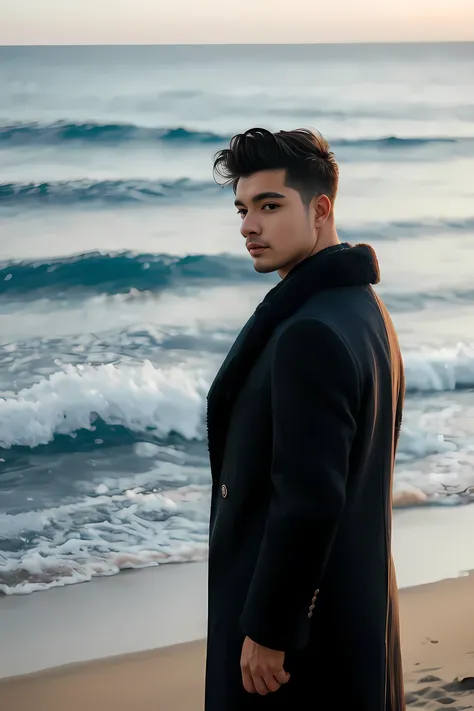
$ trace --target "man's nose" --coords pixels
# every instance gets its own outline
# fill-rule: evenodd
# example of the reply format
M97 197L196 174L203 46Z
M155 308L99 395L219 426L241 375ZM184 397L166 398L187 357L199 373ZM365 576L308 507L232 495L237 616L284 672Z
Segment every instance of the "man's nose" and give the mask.
M261 235L261 229L257 219L253 216L248 213L247 214L242 221L240 230L243 237L248 238L254 235Z

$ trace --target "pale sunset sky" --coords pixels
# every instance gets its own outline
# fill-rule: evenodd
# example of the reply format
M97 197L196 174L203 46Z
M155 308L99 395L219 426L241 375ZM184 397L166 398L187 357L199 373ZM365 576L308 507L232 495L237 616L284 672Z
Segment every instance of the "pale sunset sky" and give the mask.
M267 43L390 41L451 41L474 40L474 0L332 0L321 2L317 0L0 0L0 44L118 44Z

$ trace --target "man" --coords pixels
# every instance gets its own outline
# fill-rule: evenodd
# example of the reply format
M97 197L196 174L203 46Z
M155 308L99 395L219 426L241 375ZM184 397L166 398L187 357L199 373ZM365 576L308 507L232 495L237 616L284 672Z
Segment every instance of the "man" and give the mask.
M399 638L397 590L391 554L391 498L393 469L404 395L403 369L397 338L386 309L371 287L380 280L376 255L369 246L340 243L335 224L334 209L339 169L326 141L320 135L303 129L273 134L263 129L252 129L234 137L229 148L217 153L214 172L233 185L243 238L257 273L277 272L282 280L268 293L238 337L208 394L208 438L213 482L209 550L209 605L205 711L243 711L254 709L297 711L401 711L405 708Z

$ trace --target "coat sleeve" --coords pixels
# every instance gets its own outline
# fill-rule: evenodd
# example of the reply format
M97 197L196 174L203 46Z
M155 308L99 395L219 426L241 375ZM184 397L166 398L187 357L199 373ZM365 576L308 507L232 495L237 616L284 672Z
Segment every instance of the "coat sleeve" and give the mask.
M346 344L332 327L314 318L304 318L293 323L283 332L276 343L272 363L271 386L273 429L272 494L259 555L240 622L243 633L259 644L276 650L287 651L304 647L308 640L311 622L310 607L323 575L344 505L350 453L356 430L356 420L360 397L359 374L354 360Z

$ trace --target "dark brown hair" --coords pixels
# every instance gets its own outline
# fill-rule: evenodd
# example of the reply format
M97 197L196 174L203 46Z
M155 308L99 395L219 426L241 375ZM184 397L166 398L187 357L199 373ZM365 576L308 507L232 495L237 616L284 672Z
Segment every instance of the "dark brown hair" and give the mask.
M333 204L338 190L339 168L327 141L318 132L307 129L299 129L274 133L262 128L252 128L241 134L237 134L231 139L229 148L221 150L216 154L214 162L214 175L223 178L223 185L231 184L235 193L239 179L264 170L286 170L285 184L299 192L304 203L308 204L315 195L326 194Z

